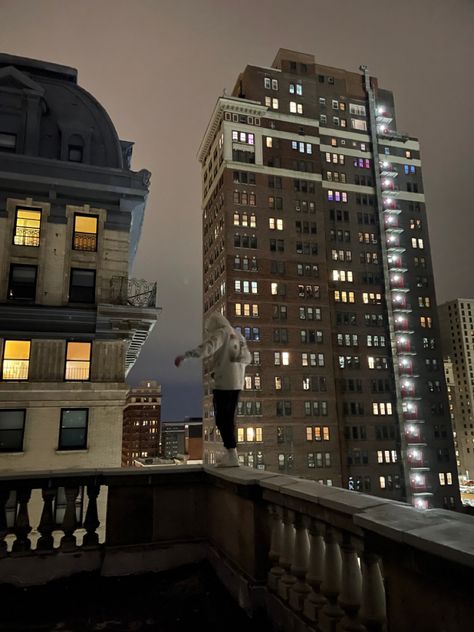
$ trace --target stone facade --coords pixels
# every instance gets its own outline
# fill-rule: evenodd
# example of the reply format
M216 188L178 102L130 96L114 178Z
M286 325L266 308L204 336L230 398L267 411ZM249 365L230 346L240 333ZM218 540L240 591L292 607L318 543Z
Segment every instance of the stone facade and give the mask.
M68 67L0 54L0 471L13 472L120 467L121 461L123 408L128 388L124 380L157 318L155 287L138 305L129 294L129 273L139 238L148 191L150 173L144 170L138 173L130 170L131 142L122 142L104 108L77 83L77 71Z

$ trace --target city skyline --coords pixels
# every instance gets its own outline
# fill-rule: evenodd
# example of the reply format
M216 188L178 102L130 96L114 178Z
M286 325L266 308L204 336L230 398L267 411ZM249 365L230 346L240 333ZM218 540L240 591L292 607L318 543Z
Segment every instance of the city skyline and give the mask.
M158 280L158 304L164 308L157 327L130 377L133 384L145 378L158 379L163 386L164 419L201 414L201 369L196 362L177 372L171 362L175 354L195 345L201 334L201 223L199 169L196 154L209 114L225 87L230 94L235 76L248 64L269 65L280 46L314 54L318 62L356 71L361 62L395 93L399 129L420 137L438 303L470 294L469 273L472 261L469 240L472 229L467 188L471 129L467 126L471 86L462 79L467 76L470 48L469 21L472 11L467 2L398 4L363 2L349 8L346 3L298 3L282 2L240 3L238 7L221 8L217 2L203 2L198 16L187 12L192 3L140 3L129 9L125 3L102 2L94 11L95 20L90 22L87 2L73 8L54 3L0 2L2 52L60 63L78 68L80 83L103 103L116 125L121 138L137 142L132 165L135 170L146 167L153 173L147 215L133 276ZM66 16L88 34L89 49L61 28ZM403 34L404 47L390 45ZM241 24L249 41L242 47ZM102 31L107 18L109 36ZM444 40L451 42L448 50L441 45ZM190 237L182 239L184 225ZM460 223L450 220L456 212ZM54 28L55 38L46 37Z

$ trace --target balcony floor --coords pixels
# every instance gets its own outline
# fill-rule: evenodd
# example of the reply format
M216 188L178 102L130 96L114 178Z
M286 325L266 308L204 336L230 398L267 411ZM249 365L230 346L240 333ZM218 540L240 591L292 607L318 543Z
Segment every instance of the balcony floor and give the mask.
M149 573L142 575L111 578L88 574L77 575L67 579L57 580L46 585L28 588L14 588L10 586L1 586L3 603L8 605L3 611L0 623L0 632L90 632L94 631L117 632L182 632L199 627L207 631L244 632L269 632L274 629L266 622L250 620L231 597L207 563L201 563L161 573Z

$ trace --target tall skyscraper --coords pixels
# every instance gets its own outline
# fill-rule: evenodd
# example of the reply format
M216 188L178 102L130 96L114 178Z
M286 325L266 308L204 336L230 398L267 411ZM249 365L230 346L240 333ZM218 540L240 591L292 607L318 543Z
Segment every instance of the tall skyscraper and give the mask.
M360 74L316 64L314 56L281 49L271 67L246 66L231 95L218 98L199 150L202 173L204 315L221 309L248 339L253 355L238 410L238 437L241 462L262 469L287 472L334 485L408 501L421 508L434 506L457 507L459 502L452 436L440 436L436 428L450 423L439 336L418 140L397 132L392 92L380 88L364 67ZM209 375L205 365L204 432L204 459L212 463L220 447L213 417ZM442 485L449 475L452 485Z
M133 466L136 459L141 458L153 458L161 455L161 385L155 380L144 380L135 388L131 388L128 394L123 414L122 466Z
M123 409L128 388L124 380L156 320L156 283L135 282L128 278L139 239L148 192L150 172L130 170L132 143L120 140L113 124L103 106L77 83L77 70L46 62L1 54L0 67L0 471L31 471L120 467L121 461ZM57 496L54 507L56 514L65 499Z
M474 370L473 366L474 356L474 299L456 299L442 304L439 308L439 314L443 352L445 357L446 380L450 394L450 404L453 414L453 428L455 435L456 453L459 477L461 482L474 479Z

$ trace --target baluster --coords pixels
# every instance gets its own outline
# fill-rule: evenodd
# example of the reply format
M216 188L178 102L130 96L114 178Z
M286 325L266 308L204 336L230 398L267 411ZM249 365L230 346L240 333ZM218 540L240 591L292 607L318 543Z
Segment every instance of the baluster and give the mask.
M358 615L362 599L362 577L358 554L353 537L348 533L344 533L341 549L342 553L342 579L341 590L339 598L339 604L344 611L345 615L341 622L341 629L345 632L365 632L365 628L359 621Z
M56 488L46 488L42 490L43 506L40 522L38 530L41 535L37 543L37 550L46 551L52 551L54 547L54 540L52 533L55 527L53 511L53 502L56 495Z
M75 503L79 490L77 486L75 487L65 487L66 504L66 508L62 526L62 529L65 535L61 539L60 547L63 549L70 550L76 548L76 539L74 532L77 526L76 511L76 507Z
M8 532L6 512L6 504L8 500L11 492L7 489L0 489L0 558L7 555L7 543L5 542L5 538Z
M96 546L98 543L99 537L96 531L100 524L98 517L97 500L100 490L100 485L92 484L87 486L88 505L84 522L84 526L86 530L83 540L83 546Z
M17 490L17 499L18 509L13 530L16 536L15 540L12 547L12 552L18 552L29 551L31 548L31 542L28 537L31 530L31 527L29 523L28 504L31 496L31 488L21 488Z
M284 568L284 573L279 582L278 587L278 594L282 599L287 600L289 599L289 591L292 586L296 582L296 578L291 573L291 565L293 557L295 538L295 530L293 524L294 516L294 512L285 508L283 510L283 542L282 553L280 557L280 565Z
M323 594L326 598L327 602L323 608L322 613L329 623L329 631L336 632L337 624L344 614L338 604L338 596L340 591L341 585L342 563L340 547L338 541L338 534L332 526L326 526L325 542L324 577L321 589Z
M272 520L271 539L271 543L269 556L272 563L272 567L268 574L268 584L270 589L276 592L278 588L278 584L284 572L284 570L279 564L283 543L283 534L282 511L280 507L273 505L269 506L269 512Z
M361 559L362 579L362 604L360 617L368 632L383 632L386 628L386 603L384 583L381 570L379 557L374 554L364 552Z
M295 540L292 564L291 565L291 573L297 579L290 591L290 597L289 602L291 607L299 612L303 610L305 600L311 591L310 586L306 583L305 579L309 564L309 542L307 528L308 520L301 513L296 513L294 521L295 535Z
M319 612L326 602L326 600L321 592L321 587L324 577L324 570L325 548L324 536L325 528L324 524L312 518L309 525L310 552L308 572L305 578L312 590L305 602L304 611L305 616L310 620L316 622L319 620Z

